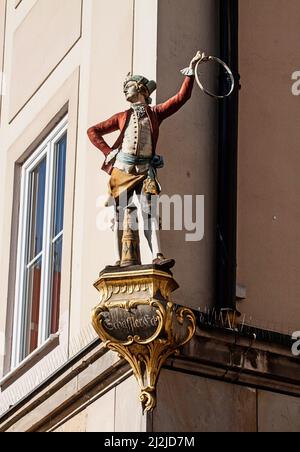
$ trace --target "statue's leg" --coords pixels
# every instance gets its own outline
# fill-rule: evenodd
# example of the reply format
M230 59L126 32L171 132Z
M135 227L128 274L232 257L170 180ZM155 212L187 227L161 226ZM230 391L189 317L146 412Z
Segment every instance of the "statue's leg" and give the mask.
M119 232L118 237L118 245L121 267L125 267L133 265L141 265L140 253L139 234L138 227L137 208L133 201L134 190L128 191L130 192L124 191L118 199L118 228Z
M124 219L124 210L119 208L116 204L115 209L115 213L113 229L114 235L114 239L115 261L115 265L119 267L121 262L122 248L123 227L122 227Z
M122 249L123 245L122 242L124 230L124 226L125 210L127 207L128 202L127 201L127 195L125 192L121 197L115 200L115 212L113 225L114 239L115 265L120 267L122 259Z
M159 229L159 225L157 219L153 217L151 217L151 224L152 238L151 236L152 242L152 251L153 259L155 259L160 255L162 255L161 246Z
M161 248L159 234L159 221L157 217L157 197L149 195L146 195L142 193L139 197L142 211L143 221L144 234L146 238L152 253L153 259L156 259L159 254L161 254Z
M166 259L162 252L159 233L159 221L158 200L158 196L145 194L142 193L139 199L140 199L141 207L143 215L144 227L144 233L147 240L152 253L153 259L153 264L158 265L167 269L172 268L175 264L174 259Z
M148 214L144 212L143 212L144 234L146 238L153 256L154 260L161 251L159 233L158 226L156 218L155 218Z
M120 267L122 260L123 241L124 229L124 223L126 210L130 201L128 198L128 194L125 190L120 197L115 199L115 211L113 231L114 233L114 239L115 261L115 265ZM129 193L129 197L131 196Z
M137 210L136 206L132 204L125 209L124 222L124 229L122 243L123 244L122 251L122 255L121 266L124 267L136 265L141 265L140 248L139 234L138 225Z

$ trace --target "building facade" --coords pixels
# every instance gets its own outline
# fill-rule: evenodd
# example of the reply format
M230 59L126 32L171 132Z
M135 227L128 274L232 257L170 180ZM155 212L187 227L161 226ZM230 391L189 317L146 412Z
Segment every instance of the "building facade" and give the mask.
M300 330L299 239L300 213L296 197L300 195L297 115L300 109L299 98L292 89L299 66L298 37L300 6L296 0L196 0L0 0L0 70L1 74L0 143L0 431L111 432L115 431L182 432L234 431L239 432L300 431L300 366L296 332ZM104 157L89 144L86 133L89 127L127 108L122 89L125 76L130 71L158 81L154 103L159 103L177 92L182 82L181 69L187 66L199 48L228 61L240 86L230 101L220 102L203 95L195 86L192 98L183 109L162 126L158 152L164 154L167 164L160 174L164 193L170 196L205 195L205 235L201 241L186 241L187 229L162 231L162 241L167 255L176 258L175 276L181 288L174 295L175 303L193 308L197 318L197 332L191 343L183 348L179 356L169 360L162 370L158 386L158 405L152 414L143 414L138 397L139 389L129 366L115 354L106 350L91 327L91 311L98 302L98 294L93 285L102 269L113 262L113 236L110 230L102 230L103 198L107 190L108 176L100 170ZM149 262L147 247L142 243L142 262ZM238 311L241 315L238 327L234 322Z

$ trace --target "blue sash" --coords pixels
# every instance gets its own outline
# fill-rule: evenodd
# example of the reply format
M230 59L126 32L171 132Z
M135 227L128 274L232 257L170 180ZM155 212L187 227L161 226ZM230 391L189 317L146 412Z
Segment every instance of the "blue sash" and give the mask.
M160 169L164 167L164 159L163 157L158 155L153 155L155 156L149 158L145 157L137 156L120 151L117 156L117 160L121 162L122 163L130 165L145 165L149 164L148 177L155 180L156 179L157 169Z

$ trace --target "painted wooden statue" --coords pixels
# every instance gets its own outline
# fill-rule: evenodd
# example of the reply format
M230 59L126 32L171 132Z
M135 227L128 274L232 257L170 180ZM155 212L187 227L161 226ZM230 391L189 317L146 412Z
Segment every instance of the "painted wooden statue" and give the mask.
M160 246L157 216L153 214L152 204L153 198L160 194L161 189L157 177L157 169L162 168L164 164L162 157L155 154L159 135L159 128L162 122L170 116L176 113L191 97L195 78L195 67L198 63L207 58L204 53L198 52L192 60L188 68L181 71L185 77L180 90L176 95L165 102L151 108L151 94L156 90L156 83L140 75L129 75L124 83L124 92L126 99L131 105L130 109L116 114L107 120L99 123L88 130L89 140L104 153L105 159L102 169L110 175L109 188L110 194L115 203L115 221L114 225L116 256L116 266L124 266L139 262L139 249L130 250L132 243L124 241L124 229L128 231L128 223L132 222L131 216L138 206L133 206L132 201L133 194L136 194L140 204L143 216L143 230L153 256L153 263L164 268L172 268L176 262L172 259L166 259ZM119 130L120 134L115 144L111 148L102 136ZM123 255L127 253L135 254L135 258L126 260Z

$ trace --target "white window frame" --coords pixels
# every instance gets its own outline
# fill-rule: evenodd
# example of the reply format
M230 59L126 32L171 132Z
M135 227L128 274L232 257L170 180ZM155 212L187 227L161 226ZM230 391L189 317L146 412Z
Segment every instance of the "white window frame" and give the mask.
M63 230L55 238L51 238L53 225L54 205L54 178L55 151L56 145L68 130L68 117L66 116L47 137L34 153L26 160L22 167L21 178L20 206L17 263L14 318L13 331L12 357L11 364L13 369L19 366L23 360L29 357L21 359L22 341L25 336L23 331L24 317L23 313L24 309L26 282L26 267L36 261L43 255L43 261L41 279L41 289L38 344L38 348L42 347L49 338L48 330L49 320L49 306L51 287L51 267L52 269L51 254L52 244L56 242L63 234ZM34 258L30 264L26 263L27 247L27 240L29 228L29 185L31 172L46 155L45 207L44 210L44 227L42 251Z

